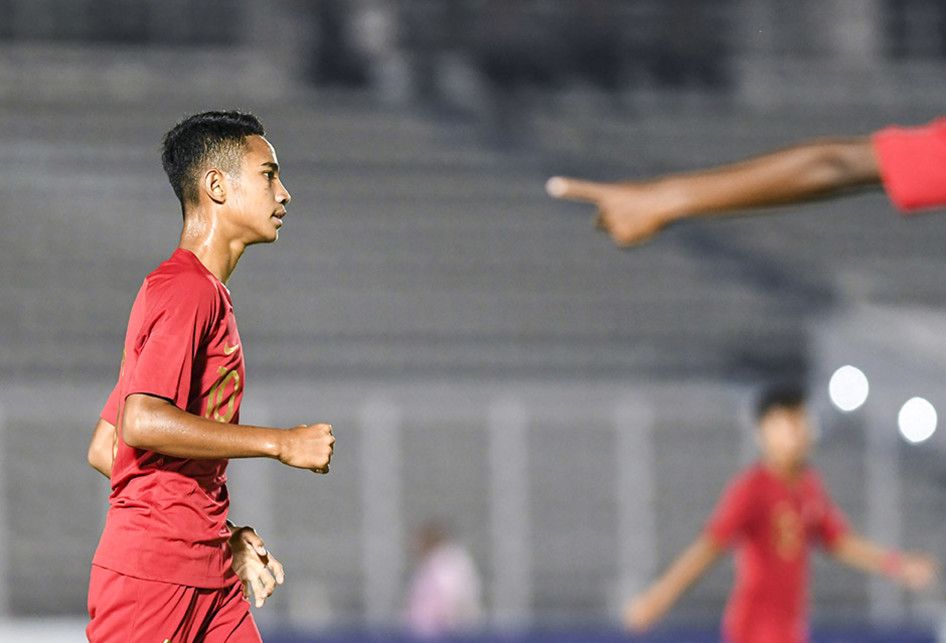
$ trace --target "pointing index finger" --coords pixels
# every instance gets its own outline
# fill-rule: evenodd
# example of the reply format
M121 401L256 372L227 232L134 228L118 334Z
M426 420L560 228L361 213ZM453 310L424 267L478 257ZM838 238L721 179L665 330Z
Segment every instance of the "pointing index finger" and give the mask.
M597 202L601 197L605 189L605 184L559 176L555 176L548 179L546 183L546 190L549 195L555 198L591 202Z

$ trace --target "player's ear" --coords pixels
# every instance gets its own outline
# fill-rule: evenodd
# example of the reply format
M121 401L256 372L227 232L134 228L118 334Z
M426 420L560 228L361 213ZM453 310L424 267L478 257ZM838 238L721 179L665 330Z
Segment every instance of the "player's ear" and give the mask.
M225 174L217 168L209 168L202 177L201 186L201 190L215 203L221 204L226 201L227 193L227 183Z

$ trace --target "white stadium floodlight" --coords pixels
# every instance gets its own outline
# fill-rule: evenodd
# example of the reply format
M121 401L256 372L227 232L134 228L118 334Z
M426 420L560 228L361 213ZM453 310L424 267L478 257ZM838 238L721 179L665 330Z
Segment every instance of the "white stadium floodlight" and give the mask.
M925 441L933 435L937 426L937 413L935 407L926 399L919 397L913 397L902 405L898 415L898 424L901 435L910 443L917 444Z
M854 411L863 405L869 395L869 383L865 374L859 369L851 365L846 365L837 369L831 377L829 383L829 395L832 402L839 410L846 412Z

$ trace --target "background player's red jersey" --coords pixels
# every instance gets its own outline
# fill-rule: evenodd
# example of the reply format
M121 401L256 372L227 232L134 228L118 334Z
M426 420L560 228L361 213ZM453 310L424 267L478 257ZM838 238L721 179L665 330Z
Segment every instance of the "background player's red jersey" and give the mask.
M808 551L812 544L831 546L847 531L846 520L831 500L816 473L809 468L797 479L790 481L781 478L759 464L740 475L730 483L706 528L707 535L719 546L738 546L735 584L724 618L724 633L728 643L801 643L807 640Z
M874 134L873 141L885 190L893 203L902 210L917 210L946 204L946 118L941 118L924 127L909 128L889 127Z
M133 577L195 587L216 588L233 583L226 519L229 501L225 481L226 460L198 460L180 459L130 447L121 439L123 402L130 394L143 393L166 399L184 411L222 422L238 422L245 380L242 350L228 290L190 251L178 249L146 278L132 306L124 347L124 357L119 379L101 415L118 428L119 438L111 478L112 490L106 524L92 564Z

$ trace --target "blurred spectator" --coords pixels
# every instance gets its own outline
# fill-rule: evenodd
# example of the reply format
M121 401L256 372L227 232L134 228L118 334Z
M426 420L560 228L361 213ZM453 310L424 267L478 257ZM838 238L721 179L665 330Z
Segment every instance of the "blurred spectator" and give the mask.
M888 51L893 59L928 58L946 58L946 4L941 0L885 0L883 5Z
M463 10L461 3L424 0L414 0L399 7L399 17L401 24L401 43L410 53L414 93L421 101L436 104L442 99L439 81L439 66L443 55L455 42L458 35L455 30L459 30L462 23L462 17L456 15Z
M562 12L561 41L567 54L568 68L573 75L604 91L615 92L621 89L625 77L626 57L623 41L627 28L618 18L616 5L608 0L585 0L569 3Z
M353 40L352 9L351 4L346 0L320 0L306 5L312 26L315 31L314 46L311 61L311 76L314 82L320 85L353 87L364 86L368 81L368 66L363 52L359 51Z
M552 84L561 66L556 57L560 49L551 36L548 23L543 24L540 15L528 0L490 0L478 14L474 31L474 54L483 72L493 86L499 91L509 91L521 86L544 86Z
M479 625L482 618L481 581L471 555L463 546L452 540L448 530L439 523L431 522L423 526L417 533L418 563L410 584L406 616L407 627L414 634L421 637L434 637L471 630Z
M487 92L485 103L488 111L489 126L495 143L502 146L514 145L527 138L530 124L529 114L535 101L541 99L535 91L553 88L561 81L563 65L563 51L554 31L553 15L541 10L544 6L528 0L488 0L473 17L471 28L471 58L483 77Z
M724 19L730 9L728 1L718 2L669 0L660 4L654 32L659 35L653 55L653 72L658 83L665 86L707 89L725 89L730 82L728 66L725 28L731 21Z

